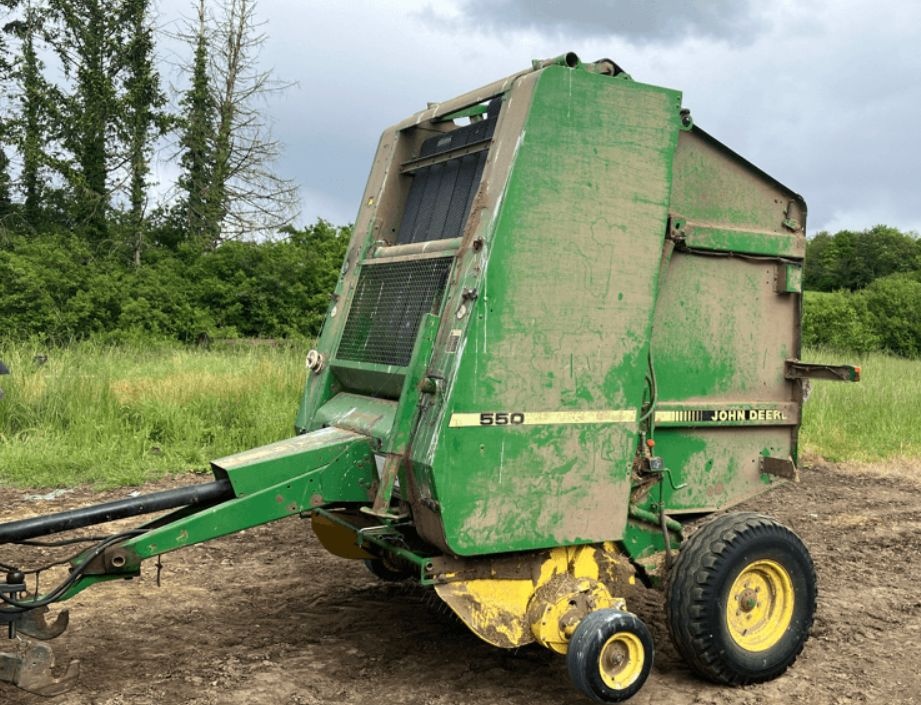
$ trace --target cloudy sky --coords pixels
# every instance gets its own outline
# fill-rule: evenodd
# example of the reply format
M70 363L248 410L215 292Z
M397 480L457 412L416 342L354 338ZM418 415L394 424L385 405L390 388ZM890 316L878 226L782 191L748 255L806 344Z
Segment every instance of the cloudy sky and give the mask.
M303 224L322 217L338 224L353 221L381 130L424 107L527 67L531 60L574 50L584 60L611 57L637 80L681 90L697 124L803 196L809 205L809 231L865 228L882 223L921 233L921 89L921 4L907 0L599 0L440 0L436 2L401 0L260 0L259 13L266 20L263 62L279 78L296 84L265 107L285 148L278 170L300 184ZM167 27L180 15L190 15L191 0L160 0L161 24ZM160 173L168 180L171 166L164 163Z

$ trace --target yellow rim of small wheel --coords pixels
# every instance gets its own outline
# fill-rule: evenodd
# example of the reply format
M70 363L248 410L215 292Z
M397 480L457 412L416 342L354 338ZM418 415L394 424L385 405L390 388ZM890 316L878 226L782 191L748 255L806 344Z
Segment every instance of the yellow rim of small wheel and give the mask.
M732 584L726 609L727 626L731 637L736 644L747 651L760 652L771 648L781 640L792 620L795 599L792 580L787 570L777 562L770 560L758 560L746 566Z
M642 672L645 660L645 650L641 640L635 634L628 632L619 632L608 639L601 650L599 658L599 669L603 682L610 688L617 690L626 689L638 679Z

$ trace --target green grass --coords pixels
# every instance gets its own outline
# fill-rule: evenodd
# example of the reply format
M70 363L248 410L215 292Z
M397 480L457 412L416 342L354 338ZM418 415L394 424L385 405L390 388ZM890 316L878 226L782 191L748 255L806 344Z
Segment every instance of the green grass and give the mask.
M170 473L185 471L207 471L209 460L290 436L304 378L303 347L273 347L242 345L213 351L162 344L110 347L83 342L66 348L46 350L25 344L1 346L2 357L14 373L0 378L5 397L0 403L0 485L46 487L90 483L103 487L139 483ZM37 352L47 353L47 363L39 366L32 360Z
M89 483L104 487L140 483L172 472L207 471L209 460L290 436L304 378L303 345L276 347L242 345L206 350L169 345L104 346L86 343L47 351L28 344L0 345L1 356L14 372L0 381L6 397L0 401L0 486L50 487ZM875 354L860 358L816 350L803 354L805 361L850 362L862 365L861 383L816 382L804 410L803 448L832 460L875 461L903 457L921 457L921 362ZM38 366L32 359L39 352L48 353L48 363Z
M876 353L864 356L846 355L820 350L809 350L802 355L806 361L855 364L861 366L861 382L855 383L813 381L812 392L804 407L801 440L806 450L819 454L830 460L875 461L898 458L921 458L921 360L909 360Z

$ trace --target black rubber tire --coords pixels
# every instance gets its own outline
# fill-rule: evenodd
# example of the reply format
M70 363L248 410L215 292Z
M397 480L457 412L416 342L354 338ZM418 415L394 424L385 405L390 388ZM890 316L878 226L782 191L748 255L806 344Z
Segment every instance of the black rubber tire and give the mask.
M371 573L380 580L387 582L400 582L408 579L412 576L408 572L393 564L387 560L379 558L364 559L364 564Z
M793 663L801 652L813 623L817 593L817 581L813 562L804 543L792 530L768 517L754 513L740 512L721 516L706 524L686 541L669 573L666 588L666 621L673 642L690 667L703 677L721 684L739 685L763 682L779 676ZM792 588L792 615L784 633L776 643L758 651L744 649L732 637L727 621L727 607L731 599L729 593L735 580L747 566L753 566L757 561L771 561L781 566L788 574Z
M578 690L598 703L614 703L624 701L636 694L644 684L652 668L654 656L653 640L645 624L634 614L614 609L602 609L590 613L579 623L570 641L567 653L567 664L571 680ZM600 662L605 645L615 635L623 632L634 635L642 645L644 658L641 670L632 682L622 688L612 688L602 679Z

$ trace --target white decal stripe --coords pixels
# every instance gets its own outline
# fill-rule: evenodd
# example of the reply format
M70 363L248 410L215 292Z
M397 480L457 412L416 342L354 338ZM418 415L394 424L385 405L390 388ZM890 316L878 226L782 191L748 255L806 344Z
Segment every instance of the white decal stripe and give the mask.
M482 423L481 413L456 413L451 416L450 427L499 427L519 425L564 425L587 424L630 423L636 422L637 412L631 409L620 410L529 412L520 412L523 421L508 423ZM489 416L496 416L493 412Z

